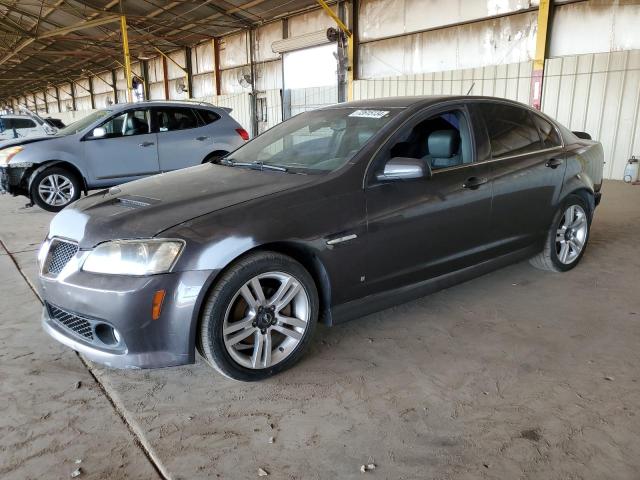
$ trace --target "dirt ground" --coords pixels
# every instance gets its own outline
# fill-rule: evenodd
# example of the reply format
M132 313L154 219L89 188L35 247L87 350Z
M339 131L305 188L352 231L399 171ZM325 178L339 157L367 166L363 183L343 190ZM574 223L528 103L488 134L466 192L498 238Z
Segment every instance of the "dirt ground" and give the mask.
M416 301L333 328L319 328L311 349L299 365L274 379L256 384L242 384L223 378L199 360L194 366L148 371L117 371L84 362L79 356L46 337L39 326L40 303L25 279L36 280L35 249L44 237L51 215L33 208L23 210L24 198L0 197L0 351L0 479L68 478L79 465L81 478L251 479L263 468L274 479L547 479L636 479L640 477L640 348L640 188L609 181L594 221L590 245L579 267L566 274L543 273L523 262ZM375 462L375 470L362 474L359 466Z

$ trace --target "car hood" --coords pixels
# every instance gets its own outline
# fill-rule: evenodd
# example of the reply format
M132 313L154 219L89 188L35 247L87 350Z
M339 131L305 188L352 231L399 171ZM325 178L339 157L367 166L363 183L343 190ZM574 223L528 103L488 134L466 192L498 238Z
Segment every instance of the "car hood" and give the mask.
M25 145L31 143L39 142L45 140L50 140L56 138L60 138L53 135L43 135L41 136L27 137L23 137L15 139L11 139L0 141L0 149L1 149L13 146Z
M198 166L153 176L99 192L79 200L56 215L51 224L50 235L77 240L82 248L90 248L103 241L114 239L150 238L169 228L197 217L226 208L310 183L319 177L268 171L261 171L237 167L230 167L211 164Z

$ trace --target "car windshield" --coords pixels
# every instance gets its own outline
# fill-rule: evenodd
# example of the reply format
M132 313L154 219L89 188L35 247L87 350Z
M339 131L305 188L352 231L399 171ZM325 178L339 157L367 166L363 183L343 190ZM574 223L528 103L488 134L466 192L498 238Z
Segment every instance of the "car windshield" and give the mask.
M325 173L338 169L351 160L354 156L371 138L377 132L397 114L399 110L387 109L331 108L302 113L272 128L232 153L220 162L227 165L245 166L252 165L266 168L270 167L300 173Z
M83 130L90 125L96 121L110 114L112 110L97 110L77 121L61 129L59 129L57 135L62 136L66 135L75 134Z

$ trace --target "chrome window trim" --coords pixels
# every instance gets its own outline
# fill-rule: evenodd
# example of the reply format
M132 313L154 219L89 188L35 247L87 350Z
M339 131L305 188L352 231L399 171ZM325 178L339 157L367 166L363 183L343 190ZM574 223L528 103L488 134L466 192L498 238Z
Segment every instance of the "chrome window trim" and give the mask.
M558 147L553 147L515 155L511 155L497 158L493 158L483 161L466 164L434 170L432 172L433 175L440 173L464 168L474 166L487 164L496 162L500 162L506 160L512 160L514 159L547 153L550 153L557 150L560 151L565 148L561 146L556 146Z

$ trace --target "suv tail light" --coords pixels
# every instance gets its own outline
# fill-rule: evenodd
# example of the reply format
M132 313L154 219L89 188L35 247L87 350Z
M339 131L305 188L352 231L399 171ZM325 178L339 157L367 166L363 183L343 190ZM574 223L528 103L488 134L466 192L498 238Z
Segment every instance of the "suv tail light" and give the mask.
M241 137L244 141L248 141L249 139L249 135L247 131L245 129L241 128L237 128L236 131Z

